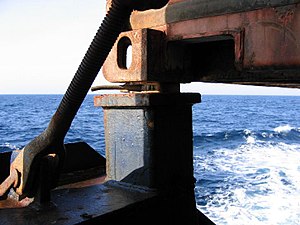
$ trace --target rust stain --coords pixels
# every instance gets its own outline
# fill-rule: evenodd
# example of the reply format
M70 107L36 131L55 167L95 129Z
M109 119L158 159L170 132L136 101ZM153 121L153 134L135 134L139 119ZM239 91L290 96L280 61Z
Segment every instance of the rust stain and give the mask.
M9 209L18 208L22 208L26 207L32 203L34 199L32 198L27 198L27 197L25 198L20 201L16 200L12 198L9 198L5 200L1 201L0 202L0 209Z
M292 21L293 21L296 8L296 6L294 5L288 5L290 6L285 6L276 8L275 11L278 17L278 20L283 24L286 26L292 23Z

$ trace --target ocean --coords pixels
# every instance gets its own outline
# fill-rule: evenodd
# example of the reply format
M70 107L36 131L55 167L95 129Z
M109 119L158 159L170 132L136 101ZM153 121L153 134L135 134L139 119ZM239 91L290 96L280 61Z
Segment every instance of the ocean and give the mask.
M197 208L218 225L261 225L291 225L300 224L300 96L224 96L203 95L201 103L193 106L194 158L194 175L196 179L195 193ZM46 128L63 95L0 95L0 151L8 151L12 149L20 149ZM72 142L85 141L101 154L105 154L103 119L102 109L93 107L93 95L88 95L78 113L64 142Z

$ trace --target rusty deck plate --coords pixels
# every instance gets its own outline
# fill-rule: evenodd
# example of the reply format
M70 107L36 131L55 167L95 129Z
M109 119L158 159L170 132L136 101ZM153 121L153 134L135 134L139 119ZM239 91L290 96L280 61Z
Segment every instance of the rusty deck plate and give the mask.
M0 211L1 225L27 225L56 224L62 225L77 224L92 224L97 222L101 217L113 212L132 206L142 201L152 197L156 194L149 190L119 182L109 181L104 184L84 188L64 189L53 191L52 198L55 206L49 207L43 207L33 204L26 208L16 209L1 209Z

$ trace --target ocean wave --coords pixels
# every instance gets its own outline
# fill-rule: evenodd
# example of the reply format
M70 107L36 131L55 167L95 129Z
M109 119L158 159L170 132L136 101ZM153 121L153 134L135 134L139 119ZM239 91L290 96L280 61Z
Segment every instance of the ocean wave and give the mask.
M249 144L262 143L270 143L285 142L289 144L296 143L300 143L300 129L289 125L283 125L275 128L274 129L253 131L249 129L239 130L232 130L213 133L203 133L194 135L194 140L195 146L208 149L212 147L213 149L217 146L221 146L235 148L245 143Z
M297 128L291 126L288 124L286 125L282 125L275 128L274 129L275 132L278 133L287 133L293 130L298 130L300 129L295 129Z
M17 149L17 147L16 146L9 143L2 143L4 144L0 144L0 153L3 152L7 152L12 151Z
M284 142L246 142L234 149L226 148L216 148L211 150L209 154L195 153L194 162L194 167L197 180L195 191L198 208L217 224L228 224L232 225L239 224L300 224L300 143L288 144ZM248 137L254 134L250 132Z

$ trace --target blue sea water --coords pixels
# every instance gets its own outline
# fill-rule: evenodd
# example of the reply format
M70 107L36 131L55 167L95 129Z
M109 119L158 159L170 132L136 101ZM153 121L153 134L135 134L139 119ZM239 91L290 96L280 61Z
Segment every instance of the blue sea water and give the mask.
M300 116L299 112L300 106L300 97L268 96L203 96L202 103L194 106L194 169L197 182L195 191L198 208L217 224L239 225L243 224L266 225L284 224L289 225L300 224Z
M5 149L22 149L31 140L42 132L47 126L52 116L55 112L63 96L61 95L0 95L0 150L5 151ZM65 142L72 142L85 141L95 149L104 155L105 154L104 145L104 128L102 122L102 109L94 107L93 102L93 96L88 95L82 105L74 120L70 129L66 137Z
M193 105L194 159L194 173L196 180L196 186L195 191L197 207L218 225L226 224L231 225L253 225L300 224L300 118L299 114L300 104L300 96L208 96L204 95L201 104ZM0 151L4 151L21 148L46 128L63 95L0 95ZM65 141L70 142L85 141L104 156L104 134L102 109L93 107L93 96L89 94L86 98L75 119Z

